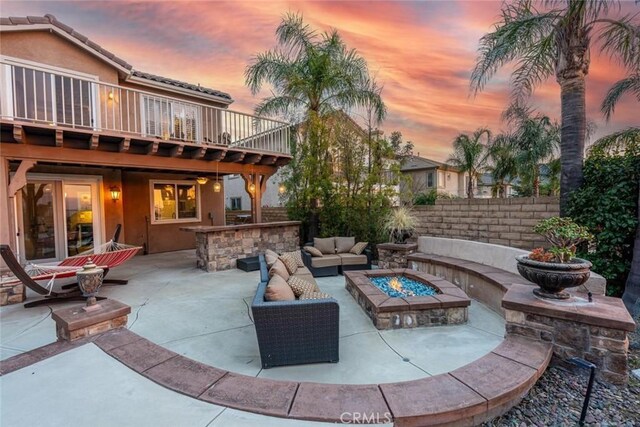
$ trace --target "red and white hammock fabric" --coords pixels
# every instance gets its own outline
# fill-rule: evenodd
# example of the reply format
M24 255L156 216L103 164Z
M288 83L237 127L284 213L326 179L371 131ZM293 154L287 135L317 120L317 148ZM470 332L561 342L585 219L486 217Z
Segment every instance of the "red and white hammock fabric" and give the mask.
M23 268L30 277L40 285L49 289L50 293L54 286L61 286L75 282L75 275L86 263L89 258L98 266L102 268L113 268L124 263L136 255L142 247L123 244L116 242L110 241L100 246L81 253L75 256L69 257L56 264L35 264L29 263ZM21 281L11 274L2 280L2 284L13 284Z

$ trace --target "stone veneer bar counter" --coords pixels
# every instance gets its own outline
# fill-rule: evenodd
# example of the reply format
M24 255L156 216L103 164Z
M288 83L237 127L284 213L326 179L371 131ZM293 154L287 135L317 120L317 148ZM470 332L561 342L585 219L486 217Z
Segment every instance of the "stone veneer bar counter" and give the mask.
M277 222L223 226L195 226L181 227L182 231L196 232L196 245L197 267L210 272L236 268L237 259L255 256L269 249L279 252L293 251L299 249L299 221L284 221Z

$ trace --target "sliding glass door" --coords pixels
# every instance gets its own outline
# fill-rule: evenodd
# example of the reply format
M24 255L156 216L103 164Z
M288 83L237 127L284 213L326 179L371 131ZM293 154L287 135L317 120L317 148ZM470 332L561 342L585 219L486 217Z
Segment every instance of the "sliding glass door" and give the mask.
M58 261L91 249L103 242L99 183L99 179L91 177L83 178L63 178L57 177L48 179L43 175L36 178L28 178L27 184L19 193L17 206L20 242L20 257L22 261L35 261L39 262Z

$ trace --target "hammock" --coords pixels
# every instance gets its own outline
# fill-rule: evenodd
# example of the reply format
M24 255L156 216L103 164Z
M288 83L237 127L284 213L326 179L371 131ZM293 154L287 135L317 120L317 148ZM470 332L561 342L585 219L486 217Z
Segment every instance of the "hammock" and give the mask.
M110 241L93 249L81 253L75 256L69 257L56 264L35 264L29 263L24 267L24 271L36 282L40 285L47 288L50 293L54 285L64 286L75 282L76 271L80 271L90 257L98 267L109 269L120 265L132 258L143 247L123 244L110 240ZM0 282L4 285L9 285L21 282L14 274L5 278Z

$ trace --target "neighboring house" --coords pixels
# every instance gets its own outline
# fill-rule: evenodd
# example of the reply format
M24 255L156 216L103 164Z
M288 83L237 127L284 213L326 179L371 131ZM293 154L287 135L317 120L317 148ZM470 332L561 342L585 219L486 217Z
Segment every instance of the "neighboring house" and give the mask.
M213 183L229 174L238 174L251 196L247 209L252 209L253 221L261 222L261 201L267 179L291 159L288 149L289 124L228 110L233 98L225 92L139 71L126 62L52 16L0 18L0 79L0 243L9 243L23 261L59 260L109 240L117 224L124 225L120 240L130 244L141 245L150 253L193 248L196 242L192 233L179 231L184 225L224 225L224 188Z
M460 173L455 167L436 161L418 156L407 157L402 164L401 169L401 173L409 176L410 180L401 189L401 194L412 197L421 193L425 193L435 190L456 197L466 197L466 174Z
M410 176L411 180L404 185L409 187L403 187L401 193L406 198L411 198L420 193L427 193L435 189L438 193L446 193L448 196L466 198L467 196L468 174L460 172L456 167L433 160L417 156L412 156L405 159L401 168L401 172L406 175ZM489 198L493 197L494 184L493 176L489 173L483 173L478 180L474 180L474 198ZM513 185L509 184L506 187L506 197L510 197L514 195Z

